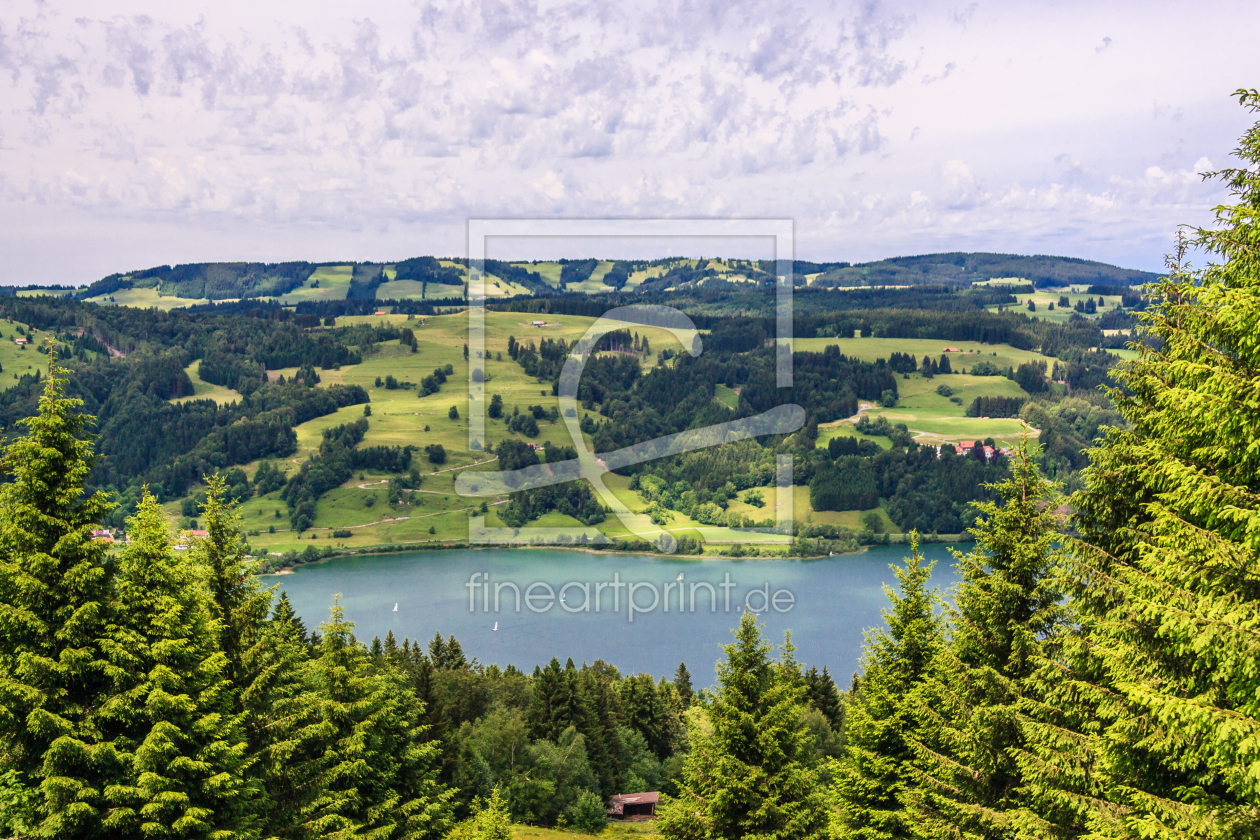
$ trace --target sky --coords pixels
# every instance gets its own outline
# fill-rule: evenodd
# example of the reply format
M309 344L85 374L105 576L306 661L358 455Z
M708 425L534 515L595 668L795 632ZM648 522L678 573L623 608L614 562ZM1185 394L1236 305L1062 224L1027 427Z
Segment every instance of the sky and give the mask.
M1229 94L1260 83L1260 60L1231 33L1260 31L1260 3L957 2L933 3L599 2L321 2L0 0L0 284L87 283L113 272L194 261L395 260L422 254L463 255L470 218L792 218L797 259L859 261L939 251L975 250L1076 256L1158 271L1179 224L1204 225L1228 194L1200 174L1229 165L1238 137L1253 120ZM649 255L654 250L765 257L763 242L499 241L490 253L501 258Z

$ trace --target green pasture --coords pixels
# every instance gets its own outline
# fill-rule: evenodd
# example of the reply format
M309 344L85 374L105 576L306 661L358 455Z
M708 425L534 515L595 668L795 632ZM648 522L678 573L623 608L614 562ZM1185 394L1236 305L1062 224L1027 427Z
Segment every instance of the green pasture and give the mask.
M221 405L238 401L243 398L240 393L227 387L206 382L201 379L198 373L200 363L198 359L185 368L194 388L194 395L170 399L168 402L176 404L197 400L210 399Z
M376 300L434 300L455 298L462 299L464 295L464 287L435 284L425 284L419 281L409 280L391 280L380 285L376 291Z
M322 388L337 383L361 385L370 393L372 411L363 445L414 446L423 484L404 504L389 506L386 475L366 470L320 499L315 528L300 537L289 529L288 510L275 493L246 501L242 507L243 522L257 551L282 552L313 544L363 548L387 543L466 540L468 513L477 511L482 500L459 497L454 491L455 477L462 468L496 469L485 454L468 451L468 364L462 355L467 331L466 311L421 318L393 314L338 318L338 324L379 323L410 327L417 338L418 353L394 341L377 345L375 353L359 364L320 372ZM977 396L1017 396L1020 389L1006 378L950 374L927 380L916 374L897 380L902 400L892 409L867 408L868 413L908 425L923 443L989 437L1012 443L1022 429L1018 420L983 420L963 417L965 406ZM554 406L550 385L528 377L506 352L509 335L524 343L549 338L573 341L584 333L592 321L587 317L547 315L545 326L533 327L530 313L485 312L486 357L472 361L486 373L485 397L502 396L505 418L486 420L486 439L491 448L508 435L506 420L516 406L524 413L531 405ZM885 357L893 350L937 357L946 345L973 351L950 354L957 368L984 357L1003 367L1041 356L1005 346L890 339L807 339L801 349L817 349L834 342L859 359ZM297 427L298 452L276 464L290 473L318 450L324 430L364 417L364 406L350 406ZM799 521L859 528L862 511L812 511L806 487L795 487L794 514ZM704 526L675 512L663 528L675 536L703 537L711 542L741 539L734 531ZM439 393L420 398L416 387L391 390L376 386L377 376L417 384L435 368L449 364L455 369ZM606 475L606 485L632 512L641 513L648 505L624 477ZM572 444L564 423L540 421L536 443ZM767 506L759 509L733 499L731 509L757 520L774 517L774 488L763 488ZM819 445L838 435L858 435L848 419L820 427ZM665 330L639 327L656 350L680 346ZM200 397L232 398L195 377L195 364L188 370ZM428 444L441 444L448 454L445 464L430 465L422 450ZM628 536L628 531L615 516L598 526L608 536ZM507 499L488 498L487 526L502 526L496 512ZM554 512L538 524L575 527L580 523ZM729 406L737 405L737 392L719 384L715 398ZM935 393L940 384L950 385L962 402L960 406ZM331 538L332 529L349 529L351 537ZM269 371L269 376L291 376L295 370ZM457 407L459 419L448 417L451 405ZM885 530L896 531L885 512ZM885 448L887 439L870 438ZM246 466L252 476L258 462ZM178 514L178 502L167 509Z
M1078 286L1062 289L1048 289L1038 290L1031 294L1015 294L1018 304L994 305L986 307L990 311L1002 310L1018 312L1033 317L1056 323L1067 323L1075 312L1073 308L1077 302L1093 299L1096 305L1100 297L1105 301L1105 305L1099 307L1095 315L1080 313L1083 317L1093 320L1100 318L1102 314L1120 305L1122 300L1121 296L1099 296L1086 294L1088 286ZM1063 308L1057 303L1062 295L1069 299L1069 306ZM1027 305L1030 300L1035 304L1036 312L1027 311ZM1052 304L1056 307L1052 310L1048 307Z
M547 284L558 289L560 283L561 265L555 262L542 262L540 263L514 263L513 265L535 273L539 274Z
M839 437L850 437L874 442L884 450L892 449L892 442L888 437L880 436L869 436L860 434L851 421L846 418L829 423L819 425L818 430L819 434L816 443L817 447L826 448L831 439Z
M1014 367L1029 361L1046 361L1045 357L1034 351L1018 349L1004 344L993 345L968 341L948 341L932 339L880 338L873 337L861 338L797 338L793 340L793 350L820 352L828 345L839 345L841 352L847 356L865 361L889 358L892 352L913 353L921 364L923 356L930 355L937 362L946 348L956 348L962 352L948 353L952 370L958 373L982 360L991 362L1001 368Z
M1014 382L1002 376L979 377L960 374L938 375L929 380L916 373L898 381L900 399L893 408L872 407L867 413L873 418L884 415L892 424L904 422L919 443L932 445L992 437L1001 445L1015 445L1026 429L1021 420L1010 418L974 418L965 416L965 409L978 396L1001 396L1012 397L1027 396ZM961 402L956 403L936 392L941 385L947 385ZM1035 436L1035 430L1029 430L1030 435Z
M0 321L0 390L14 385L23 374L33 374L38 368L42 376L48 373L48 357L40 353L36 349L44 339L50 337L49 333L39 331L25 324L5 319ZM17 331L19 325L25 330L29 343L21 346L14 343L14 339L20 335Z
M208 303L207 298L195 299L160 295L156 288L143 288L121 289L106 295L101 295L86 299L87 302L105 305L117 305L138 308L154 308L166 311L173 309Z
M342 300L346 298L353 274L353 265L319 266L303 285L291 291L278 300L284 305L293 305L305 301L317 301Z

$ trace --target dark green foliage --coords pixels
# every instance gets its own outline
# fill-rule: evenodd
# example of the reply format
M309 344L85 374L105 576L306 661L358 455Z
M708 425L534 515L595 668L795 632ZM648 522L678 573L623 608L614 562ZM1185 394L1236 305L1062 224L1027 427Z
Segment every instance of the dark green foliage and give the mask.
M526 344L519 343L510 337L509 353L528 375L543 381L557 381L572 347L562 339L543 338L536 349L533 340Z
M847 456L860 455L864 457L872 457L881 451L879 445L871 441L863 441L857 437L835 437L828 441L827 452L829 457L834 460Z
M606 804L600 797L590 790L582 790L574 801L565 809L564 814L567 824L579 831L592 835L601 833L606 827L608 822L606 811Z
M259 364L241 356L229 354L213 349L198 365L198 375L203 381L221 385L238 391L247 396L260 387L266 379L265 371Z
M1044 405L1034 402L1025 403L1018 416L1040 431L1038 443L1042 451L1043 468L1048 474L1057 475L1085 467L1088 462L1087 450L1102 433L1105 426L1123 426L1124 418L1110 406L1110 402L1099 395L1087 395L1092 399L1069 398L1053 405Z
M547 463L553 463L566 460L573 460L578 457L575 449L571 446L554 444L550 441L545 441L543 445L543 450L544 458Z
M562 287L571 284L581 283L589 278L599 264L597 259L585 259L583 260L561 260L561 275L560 282Z
M945 445L939 455L933 447L917 447L903 451L894 450L882 453L870 459L880 496L887 499L887 511L891 519L905 532L916 530L926 533L961 533L972 523L975 514L968 505L973 501L992 498L992 493L985 484L1000 480L1006 473L1005 459L996 459L996 463L986 464L973 458L957 455L951 446Z
M389 279L384 273L382 265L369 263L358 263L353 266L351 281L345 297L350 300L362 299L367 300L375 300L378 287Z
M894 373L906 373L915 372L918 367L917 358L911 353L903 353L895 351L889 355L888 366Z
M1026 392L1030 394L1037 394L1046 391L1048 387L1046 376L1046 362L1027 362L1020 364L1015 372L1014 381Z
M409 280L447 285L464 285L463 272L459 267L443 267L436 258L426 256L408 259L397 263L395 279L400 280Z
M528 444L512 438L505 438L497 444L494 451L499 460L499 469L503 471L511 471L538 464L539 460L536 451Z
M673 682L684 708L689 707L694 699L694 693L692 685L690 673L684 663L680 663L676 670Z
M753 614L743 614L734 644L726 645L726 660L718 663L718 689L704 710L711 732L693 724L689 729L690 751L685 759L678 796L662 805L658 825L664 838L741 838L752 836L784 838L813 838L825 833L831 817L813 760L813 738L802 717L805 686L788 645L780 662L772 661Z
M485 260L485 271L508 282L518 284L525 287L535 294L548 294L552 291L540 274L510 263L493 260Z
M1016 417L1020 416L1020 411L1027 400L1021 397L976 397L966 410L966 417L993 417L997 418Z
M1170 277L1151 288L1137 360L1119 367L1111 394L1128 427L1110 429L1090 455L1084 490L1072 498L1081 540L1074 542L1069 581L1082 636L1058 639L1043 684L1050 695L1024 759L1031 765L1053 768L1039 775L1033 814L1062 826L1084 825L1094 836L1242 838L1260 833L1257 735L1260 731L1260 686L1255 628L1260 625L1260 570L1257 565L1258 480L1256 391L1260 376L1255 336L1260 328L1260 274L1256 248L1260 199L1260 129L1257 123L1240 140L1238 167L1220 173L1235 201L1217 209L1217 226L1197 231L1193 242L1214 260L1201 272L1187 269L1181 248L1172 262ZM1246 108L1260 109L1260 92L1237 92Z
M826 666L819 672L816 667L812 667L802 673L806 688L806 700L825 717L830 726L837 732L844 732L844 710L842 697Z
M512 527L521 527L552 509L579 520L584 525L594 525L605 520L605 511L587 482L583 481L574 481L562 484L546 486L512 493L508 504L500 509L499 516L504 523Z
M195 568L177 559L167 543L165 518L153 497L147 494L126 528L132 541L119 556L109 631L109 653L114 694L100 706L100 724L124 766L122 777L105 792L111 810L102 827L120 835L147 833L169 837L248 836L253 826L252 792L244 776L248 763L242 719L233 707L231 665L222 655L210 597L198 584ZM208 505L222 493L222 485L211 484Z
M330 621L320 625L321 637L311 669L319 720L330 729L327 740L334 757L323 778L324 793L313 809L307 825L320 836L337 836L347 832L379 832L382 837L438 840L449 830L450 818L447 802L451 796L436 781L437 747L426 739L422 704L409 689L402 675L390 668L375 672L366 651L352 637L353 624L345 621L340 605L334 605Z
M606 273L602 279L603 284L610 287L615 290L620 290L629 281L632 265L619 261L614 263L611 269Z
M319 453L304 463L299 471L289 479L281 493L281 498L289 505L291 525L300 532L310 527L315 520L315 506L320 496L350 479L355 467L353 449L362 439L368 428L369 421L364 417L354 422L323 430Z
M1068 257L953 252L909 257L901 257L831 269L814 281L814 285L854 286L869 285L883 285L887 286L932 283L967 283L987 280L993 277L1020 277L1030 279L1038 288L1082 284L1133 285L1155 281L1157 274L1120 268L1100 262Z
M350 457L351 465L354 470L369 469L392 473L404 473L410 469L413 453L416 447L408 445L403 447L395 446L386 446L356 447L350 450Z
M516 433L523 434L527 437L537 437L540 431L535 417L529 413L524 413L520 414L514 414L509 420L507 424L508 431Z
M879 506L879 494L870 460L861 458L842 458L833 465L825 465L815 473L810 484L810 503L813 509L838 511L853 510L865 510Z
M977 547L967 555L956 554L962 578L947 614L951 627L950 641L937 654L922 682L913 689L910 702L916 718L914 778L903 797L921 833L929 837L959 829L976 838L1008 838L1010 813L1025 807L1024 778L1015 754L1024 747L1020 708L1028 691L1042 639L1064 626L1068 620L1062 589L1053 573L1058 560L1054 487L1043 480L1029 457L1025 441L1014 459L1012 477L995 485L1002 502L976 504L982 517L971 530Z
M280 296L303 285L316 267L309 262L274 264L246 263L212 263L163 266L122 274L114 274L95 282L76 296L84 298L110 294L128 288L157 288L164 295L189 298L230 299Z
M883 611L887 628L868 632L862 662L864 673L854 679L845 710L845 750L832 772L839 808L839 837L873 840L916 837L913 817L907 813L902 798L914 779L910 770L911 740L916 734L916 721L908 695L918 685L943 643L943 626L933 610L940 597L926 587L934 564L923 561L914 533L905 566L894 569L898 582L897 590L885 587L891 606Z
M97 719L100 704L114 692L105 643L114 568L102 544L91 539L90 531L111 507L103 494L82 494L94 458L86 430L91 418L77 412L80 401L65 398L65 371L51 358L38 415L27 421L24 434L6 449L2 463L9 482L0 487L0 682L0 737L6 769L16 770L26 784L36 788L41 833L65 837L88 836L98 831L106 815L105 786L118 782L125 771L122 758L102 741Z
M446 462L447 456L445 448L440 444L425 445L424 450L427 459L431 464L440 465Z

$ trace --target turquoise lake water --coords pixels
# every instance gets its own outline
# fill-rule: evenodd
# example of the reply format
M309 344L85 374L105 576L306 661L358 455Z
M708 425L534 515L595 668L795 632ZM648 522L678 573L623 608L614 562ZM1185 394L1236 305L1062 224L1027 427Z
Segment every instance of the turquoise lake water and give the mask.
M602 658L626 673L672 674L679 661L686 662L698 687L713 682L713 666L746 604L758 611L776 645L790 629L801 663L828 667L842 688L859 665L864 630L882 625L881 610L888 605L882 586L896 584L889 564L900 562L908 548L888 545L864 553L807 561L663 558L658 556L590 554L564 550L532 549L433 551L341 558L299 567L291 574L263 579L281 585L310 629L325 620L337 593L361 640L393 633L426 642L437 632L457 636L467 657L529 670L554 656L580 663ZM922 553L936 562L932 584L945 589L957 580L946 546L927 545ZM626 604L633 593L635 611Z

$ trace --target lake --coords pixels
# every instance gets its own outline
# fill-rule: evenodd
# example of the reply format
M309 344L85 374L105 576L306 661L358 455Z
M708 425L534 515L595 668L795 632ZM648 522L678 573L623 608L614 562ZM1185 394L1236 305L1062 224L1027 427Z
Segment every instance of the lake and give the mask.
M882 625L881 610L888 604L882 585L896 583L888 564L902 561L909 547L881 545L865 553L803 561L719 559L597 554L548 549L508 549L431 551L337 558L296 568L292 574L262 580L279 584L311 630L325 620L337 593L361 641L388 633L427 642L436 632L457 637L469 659L530 670L555 656L580 663L602 658L626 673L672 674L680 661L686 662L698 687L713 682L713 666L746 604L758 611L776 645L790 629L801 663L828 667L842 688L858 668L864 630ZM924 556L936 562L932 584L945 589L957 580L946 545L925 545Z

